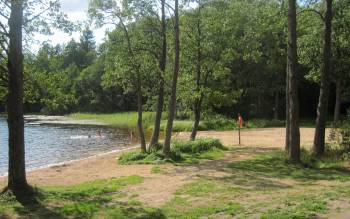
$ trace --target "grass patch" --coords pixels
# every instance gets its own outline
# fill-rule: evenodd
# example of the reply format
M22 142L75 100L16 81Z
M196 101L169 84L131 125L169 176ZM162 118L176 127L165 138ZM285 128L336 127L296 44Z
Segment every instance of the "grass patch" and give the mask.
M120 112L122 113L104 114L80 113L76 113L68 115L69 118L77 120L95 120L116 128L131 129L135 129L137 126L137 116L138 118L137 112ZM152 125L155 117L155 113L151 112L144 112L143 115L143 119L144 127L148 127Z
M142 178L135 176L122 178L96 181L72 186L54 187L47 187L39 189L39 195L30 203L22 204L17 202L13 196L6 199L12 199L12 202L3 198L0 201L2 211L0 214L12 216L18 215L22 218L126 218L152 218L161 219L165 217L160 209L148 208L142 207L140 202L130 200L126 202L117 201L120 196L120 189L128 185L136 184L142 182Z
M71 119L82 120L95 120L117 128L136 129L137 125L137 112L119 112L121 113L105 114L81 113L76 113L68 115ZM214 130L220 131L229 130L234 130L238 129L236 119L226 117L219 115L209 116L203 119L199 124L199 131ZM245 121L245 128L258 128L281 127L285 126L285 120L254 119ZM173 128L173 132L191 131L193 126L193 120L188 117L184 117L184 119L179 118L174 121ZM146 130L152 130L155 118L155 112L143 112L143 124ZM163 115L160 128L163 132L165 130L167 121L166 118L166 113L163 113ZM302 120L304 121L303 125L307 127L314 127L314 121L308 120Z
M334 161L323 159L323 163L328 163L328 165L312 166L310 164L296 165L286 162L284 153L280 151L275 151L262 154L248 160L233 162L227 166L233 171L221 177L202 175L198 175L199 179L195 182L185 185L175 193L175 197L163 207L165 214L171 218L260 218L292 218L313 218L317 216L329 212L328 205L331 201L342 199L341 197L350 199L350 195L349 182L350 178L349 173L346 169L329 165ZM319 185L318 182L330 182L329 186L324 185ZM243 148L239 151L249 150ZM309 156L304 153L304 157Z
M349 171L341 166L337 161L336 163L329 161L324 161L323 160L323 164L328 163L328 165L320 165L321 161L319 161L318 167L314 164L310 163L310 158L306 155L302 156L304 160L304 164L300 165L297 165L289 163L286 160L284 152L280 151L257 156L253 159L236 162L229 165L229 167L234 171L242 171L253 174L261 178L265 177L266 178L276 177L277 178L292 178L296 180L308 181L313 180L349 180L350 178ZM337 168L333 168L334 165ZM331 166L332 168L328 167Z
M166 159L163 154L160 150L149 153L142 153L138 151L124 153L119 157L118 164L162 164L167 162L189 164L198 163L200 159L208 159L212 160L217 159L225 155L223 151L227 149L221 144L219 140L215 139L198 139L194 141L176 141L172 142L171 148L170 159Z
M70 186L64 186L46 187L40 188L35 196L26 198L30 201L23 202L19 203L13 195L3 195L0 199L0 218L5 215L12 217L29 218L165 218L163 214L159 209L147 208L143 208L139 202L131 200L127 202L118 201L123 196L120 190L125 186L141 183L143 179L138 176L131 176L129 177L117 178L105 180L101 180Z

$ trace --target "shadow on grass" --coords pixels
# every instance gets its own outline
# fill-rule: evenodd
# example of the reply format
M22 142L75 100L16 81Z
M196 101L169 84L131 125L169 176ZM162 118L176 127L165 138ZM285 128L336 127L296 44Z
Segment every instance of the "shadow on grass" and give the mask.
M300 164L300 165L293 164L286 161L283 152L274 152L268 154L262 155L252 159L241 161L235 162L228 165L234 172L243 172L247 174L261 178L280 178L278 179L288 178L300 181L306 182L310 182L318 180L329 180L327 181L338 180L344 181L350 179L350 172L348 169L336 167L330 168L316 168L305 165Z
M41 189L36 189L32 191L34 192L13 195L10 193L0 198L0 209L5 210L3 217L0 210L0 218L6 217L7 212L15 216L21 218L64 218L124 218L149 218L162 219L166 218L161 209L149 208L144 208L141 203L133 200L121 201L121 198L125 198L126 194L124 194L119 190L128 185L140 183L143 180L137 176L130 176L130 177L101 180L69 186L49 187ZM3 209L1 205L8 206Z
M18 214L22 218L39 218L37 219L46 218L64 218L53 210L48 208L44 205L43 205L41 201L43 197L43 193L38 189L28 186L28 188L24 190L13 193L6 188L1 194L1 199L10 200L14 204L13 208L14 212ZM0 218L12 218L11 216L7 216L6 214L2 215L0 213Z

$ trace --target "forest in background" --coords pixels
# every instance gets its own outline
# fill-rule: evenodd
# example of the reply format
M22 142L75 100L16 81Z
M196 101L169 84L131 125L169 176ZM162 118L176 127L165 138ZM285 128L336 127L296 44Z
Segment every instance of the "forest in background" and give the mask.
M180 69L178 82L177 109L178 116L192 114L195 100L202 95L203 111L205 115L220 114L232 117L239 112L247 118L271 118L280 119L285 117L285 101L287 34L287 4L283 1L198 1L199 7L184 1L180 8ZM37 53L25 52L25 88L24 107L26 113L39 113L55 115L77 112L116 112L137 110L137 93L131 82L133 70L128 59L130 55L123 27L115 20L115 29L107 34L104 42L99 45L95 42L92 29L112 21L100 16L99 10L105 10L98 3L91 0L89 10L91 25L83 25L80 41L72 40L68 43L54 46L44 42ZM138 61L142 84L143 111L157 111L157 96L161 80L164 82L165 96L164 104L166 110L171 89L170 81L174 62L173 18L166 15L167 52L168 60L164 74L160 76L161 72L159 62L162 46L161 24L159 16L159 6L157 1L131 1L131 4L124 5L121 15L129 34L134 55ZM324 11L324 5L319 3L309 4L298 5L298 36L299 68L300 116L306 118L315 118L318 100L323 38L323 22L319 15L312 10ZM333 115L336 97L342 102L341 112L344 116L350 100L349 88L350 66L350 43L348 39L350 32L350 3L339 0L334 2L334 9L332 43L332 63L331 88L328 115ZM5 110L7 95L7 88L1 88L1 110ZM198 67L201 74L198 78Z

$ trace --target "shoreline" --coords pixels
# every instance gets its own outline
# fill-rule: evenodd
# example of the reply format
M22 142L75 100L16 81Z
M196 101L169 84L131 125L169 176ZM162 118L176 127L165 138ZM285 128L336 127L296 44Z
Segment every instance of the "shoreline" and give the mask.
M138 149L140 147L137 145L133 145L130 147L119 150L115 150L111 151L90 156L86 158L77 159L65 162L63 162L29 170L26 172L28 180L28 183L34 186L41 185L39 186L56 185L68 185L94 180L94 179L109 178L111 174L110 172L106 171L106 177L103 177L103 170L107 170L106 167L110 167L109 171L113 169L112 167L118 167L117 163L118 155L124 152ZM0 189L5 188L7 183L7 175L2 175L4 176L0 176ZM111 163L115 163L115 165L111 165ZM91 174L96 174L93 176L89 175Z
M29 172L37 171L50 168L54 168L67 165L78 162L95 158L101 157L112 154L116 154L127 151L132 150L134 150L140 147L141 146L137 145L133 144L135 145L130 145L130 147L123 148L118 150L119 149L116 149L111 151L100 153L83 158L76 159L57 163L35 168L30 168L26 170L26 173L31 173ZM0 174L0 181L8 176L8 173L4 174Z

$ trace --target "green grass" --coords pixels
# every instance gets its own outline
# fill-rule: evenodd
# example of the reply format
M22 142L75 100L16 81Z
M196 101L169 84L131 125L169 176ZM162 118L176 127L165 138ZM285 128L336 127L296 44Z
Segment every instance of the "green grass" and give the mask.
M37 190L36 194L30 197L25 197L25 201L18 202L14 196L7 194L2 195L0 199L0 218L5 215L10 217L16 215L22 218L110 218L165 218L163 214L159 209L155 209L142 207L140 202L130 199L126 202L121 201L127 194L122 194L121 189L130 185L141 183L143 179L137 176L129 176L131 177L118 178L106 180L99 180L92 182L85 183L77 185L69 186L44 187Z
M68 115L69 118L80 120L95 120L106 124L113 127L120 128L132 129L136 130L137 122L137 112L120 112L122 113L104 114L78 113ZM235 130L238 128L235 120L233 119L218 115L214 115L203 119L200 123L198 128L200 131L213 130L221 131L230 130ZM282 127L286 126L284 120L255 119L250 120L245 122L244 128L252 129L253 128L259 128ZM193 124L193 120L186 117L184 120L176 119L173 125L173 131L177 132L186 131L191 131ZM143 112L143 118L144 128L147 130L152 130L155 117L155 112ZM301 120L301 127L314 127L316 123L312 120ZM166 113L163 113L160 130L164 131L166 127L167 120L166 119Z
M172 218L229 218L233 217L238 218L256 218L275 219L313 218L317 215L324 214L329 211L328 205L333 201L346 199L350 201L350 191L349 187L350 175L350 171L341 167L339 163L337 168L332 168L338 165L323 165L333 167L311 167L309 164L305 165L296 165L286 162L284 153L279 151L262 154L247 160L239 161L228 164L230 174L220 177L200 175L197 181L186 185L177 191L174 198L163 207L164 214ZM319 186L317 182L330 182L329 186L325 187ZM323 163L332 163L332 160L324 160ZM239 148L241 152L249 149L243 148Z
M77 113L68 115L70 118L78 120L96 120L96 121L104 123L113 127L118 128L135 129L137 124L137 112L120 112L122 113L105 114L101 114L81 113ZM143 119L144 127L150 127L154 120L155 113L149 112L144 112L143 115Z

